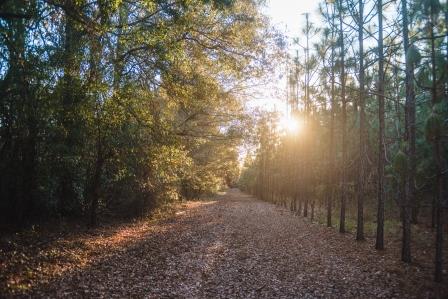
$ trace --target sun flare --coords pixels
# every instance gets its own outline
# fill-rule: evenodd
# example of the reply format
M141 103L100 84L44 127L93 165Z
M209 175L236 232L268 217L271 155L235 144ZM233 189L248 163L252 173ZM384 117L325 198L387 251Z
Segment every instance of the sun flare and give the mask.
M278 127L279 125L280 130L285 132L286 133L291 134L295 134L299 133L302 129L302 122L297 118L289 116L284 116L279 119Z

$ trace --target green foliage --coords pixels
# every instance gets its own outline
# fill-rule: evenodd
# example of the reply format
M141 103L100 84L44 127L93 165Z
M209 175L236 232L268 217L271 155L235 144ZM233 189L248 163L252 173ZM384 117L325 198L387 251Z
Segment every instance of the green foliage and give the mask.
M424 12L428 15L438 15L440 12L442 8L442 7L439 0L423 0L421 1L422 3Z
M246 192L254 193L256 187L256 183L257 173L259 172L258 167L259 166L252 160L249 157L249 155L244 164L241 175L239 178L238 183L238 187L242 190Z
M416 65L420 63L421 59L421 55L418 49L415 45L411 45L408 49L406 55L406 62L412 65Z
M426 139L430 142L431 142L437 139L442 135L443 127L443 120L441 116L437 113L436 112L432 112L429 116L426 121L425 128L425 133Z
M399 174L402 178L408 171L408 162L407 155L401 150L400 150L394 155L393 165L395 172Z
M10 0L1 7L11 13L32 12L33 19L11 18L0 21L0 137L1 143L0 169L3 174L0 179L0 216L7 225L14 223L21 224L43 216L88 216L92 225L96 222L96 215L106 213L128 216L138 214L166 202L216 192L221 186L234 184L239 173L237 148L241 142L243 103L229 87L243 88L242 81L262 75L268 65L270 37L257 1L212 0L172 1L70 1L41 4L36 1L20 2Z

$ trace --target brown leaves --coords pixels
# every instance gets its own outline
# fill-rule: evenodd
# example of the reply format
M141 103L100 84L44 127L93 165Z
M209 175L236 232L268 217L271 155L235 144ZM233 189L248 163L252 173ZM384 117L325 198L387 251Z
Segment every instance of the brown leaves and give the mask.
M45 247L33 252L24 249L2 253L2 257L7 256L16 258L2 263L2 282L5 278L11 285L2 288L2 294L30 294L34 296L83 297L141 297L150 298L173 297L196 298L220 298L239 297L248 298L347 297L378 298L435 296L435 292L446 295L446 289L439 289L432 283L430 270L413 265L405 267L397 259L393 251L376 252L368 242L356 243L351 234L341 235L332 230L306 221L287 212L283 209L257 200L234 190L214 201L200 202L189 202L178 207L169 219L162 219L149 225L145 221L63 237ZM25 269L31 269L32 274L29 278Z

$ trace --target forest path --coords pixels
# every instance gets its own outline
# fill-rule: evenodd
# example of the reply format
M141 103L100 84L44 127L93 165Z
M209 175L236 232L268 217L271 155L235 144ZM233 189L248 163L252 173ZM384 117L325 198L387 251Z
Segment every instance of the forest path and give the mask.
M351 235L342 235L333 230L295 216L285 209L256 199L232 188L225 194L211 201L189 202L171 219L158 224L155 229L127 247L95 262L87 268L54 281L37 291L36 295L80 297L126 297L165 298L169 297L196 298L284 298L346 297L369 298L376 297L411 297L412 289L402 284L404 274L392 269L398 264L387 256L375 252L367 242L356 243Z

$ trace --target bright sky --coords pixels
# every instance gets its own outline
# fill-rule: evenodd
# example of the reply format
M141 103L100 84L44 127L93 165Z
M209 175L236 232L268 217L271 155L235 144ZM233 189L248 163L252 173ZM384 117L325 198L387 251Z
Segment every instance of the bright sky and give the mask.
M271 19L271 24L284 33L288 40L290 53L295 53L297 46L292 45L292 39L296 37L303 40L302 30L305 26L305 18L304 13L310 13L310 22L313 22L316 26L320 27L321 22L318 12L318 5L321 0L267 0L266 6L263 12ZM270 111L278 111L282 113L281 126L290 131L296 131L300 129L300 125L289 121L286 115L286 78L280 69L277 74L272 74L268 84L256 89L257 96L247 104L248 108L258 108ZM240 162L242 163L246 155L250 150L243 146L240 150Z
M296 37L303 27L304 27L305 19L304 13L310 13L310 21L315 23L319 22L318 9L319 0L268 0L265 14L271 18L272 24L279 28L284 30L290 37Z
M292 45L292 39L296 37L303 40L301 32L305 25L305 18L304 13L310 13L310 22L313 22L316 26L320 26L321 21L318 12L318 8L319 0L267 0L266 6L263 12L271 19L271 24L286 35L291 53L295 53L296 46ZM257 97L249 103L248 107L257 107L271 111L276 110L282 112L286 110L285 97L286 84L284 75L280 73L278 74L272 74L272 79L269 84L260 90Z

